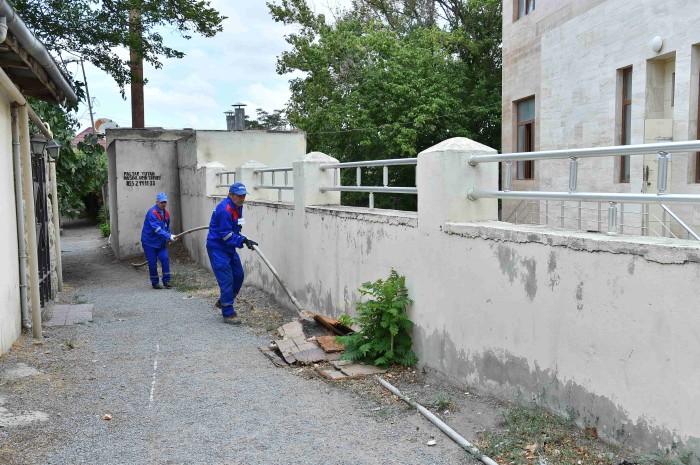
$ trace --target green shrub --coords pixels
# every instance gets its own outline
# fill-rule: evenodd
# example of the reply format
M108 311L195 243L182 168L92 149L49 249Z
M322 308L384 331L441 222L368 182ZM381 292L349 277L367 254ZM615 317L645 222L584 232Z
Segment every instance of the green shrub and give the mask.
M100 223L99 226L101 233L103 237L107 237L110 236L110 223L108 222L106 223Z
M388 366L394 364L409 366L413 365L418 361L415 353L411 350L412 342L410 332L413 326L406 312L406 307L411 304L405 285L405 278L392 269L389 278L385 281L380 279L373 283L364 283L358 291L364 296L372 296L368 300L357 305L358 318L353 318L346 315L341 316L340 320L362 328L355 333L337 338L338 342L344 344L346 348L342 358L348 360L360 360L367 361L377 366Z
M106 205L102 205L99 211L98 215L98 219L99 223L98 226L100 230L103 237L108 237L110 234L110 214L109 209Z

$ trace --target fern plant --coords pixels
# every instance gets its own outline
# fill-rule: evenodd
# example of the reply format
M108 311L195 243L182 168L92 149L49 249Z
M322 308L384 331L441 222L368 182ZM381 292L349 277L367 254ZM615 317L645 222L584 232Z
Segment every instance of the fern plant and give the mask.
M354 318L344 315L340 319L361 328L359 331L346 336L337 337L337 341L345 345L345 351L342 358L348 360L356 360L368 361L374 365L384 367L396 364L407 366L413 365L418 361L415 353L411 350L412 342L410 332L413 327L413 323L408 317L406 309L412 302L409 298L405 282L405 278L392 269L389 278L385 280L379 279L373 283L365 282L358 291L364 296L371 296L367 300L358 304L357 309L358 316Z

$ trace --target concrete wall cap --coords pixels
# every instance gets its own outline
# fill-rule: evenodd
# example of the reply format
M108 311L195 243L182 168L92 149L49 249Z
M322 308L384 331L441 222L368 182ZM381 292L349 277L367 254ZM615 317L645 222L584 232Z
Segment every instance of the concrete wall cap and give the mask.
M328 155L321 152L311 152L301 161L308 162L334 163L338 162L338 160Z
M267 166L262 163L255 160L250 160L241 166L244 168L264 168Z
M441 142L419 153L419 156L430 153L441 152L466 152L470 154L492 154L497 153L497 150L467 138L463 137L455 137Z
M226 166L219 162L215 161L210 161L212 162L208 162L201 165L199 166L209 169L213 169L226 168Z

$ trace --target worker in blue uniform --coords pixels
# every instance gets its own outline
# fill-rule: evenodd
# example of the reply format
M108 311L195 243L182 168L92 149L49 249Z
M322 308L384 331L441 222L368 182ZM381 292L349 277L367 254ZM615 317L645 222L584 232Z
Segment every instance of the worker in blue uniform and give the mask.
M169 289L172 287L169 282L171 277L170 273L168 252L166 247L169 242L177 240L177 237L170 232L170 215L166 207L168 199L166 193L162 192L157 194L156 199L156 204L149 209L145 216L144 222L142 230L141 241L148 263L150 280L152 284L153 289L161 289L165 288ZM160 279L157 268L157 261L160 260L163 275L162 278L163 286L160 285Z
M247 238L240 233L244 224L243 211L243 204L248 193L244 184L240 183L235 183L230 186L228 196L217 205L211 217L206 244L208 254L212 268L220 288L220 297L215 306L221 309L224 323L237 325L241 323L240 319L234 308L234 301L243 283L244 273L240 258L236 250L245 246L252 250L257 243Z

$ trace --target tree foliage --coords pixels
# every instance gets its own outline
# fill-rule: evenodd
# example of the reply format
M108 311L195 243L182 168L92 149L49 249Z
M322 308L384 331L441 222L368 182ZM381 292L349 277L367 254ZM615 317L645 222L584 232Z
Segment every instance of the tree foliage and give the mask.
M298 26L298 31L286 37L292 49L279 57L277 67L279 74L302 72L304 76L290 80L291 98L286 112L292 125L307 132L309 149L324 152L343 161L412 157L421 151L451 137L467 137L496 149L500 148L501 75L500 34L500 0L355 0L352 11L338 13L332 25L324 16L314 13L305 0L281 0L280 4L267 3L275 21ZM392 169L390 173L390 185L411 186L414 181L412 170ZM414 208L415 201L390 197L376 202L380 206L398 208ZM381 182L381 171L367 173L367 182Z
M165 44L163 33L169 29L188 39L194 33L210 37L222 30L223 17L210 5L210 0L15 0L14 4L21 18L52 54L63 60L80 57L104 71L116 81L124 97L126 85L131 82L129 60L119 57L119 47L133 50L147 62L157 68L162 67L161 58L181 58L185 54ZM91 193L99 194L106 181L106 160L103 147L98 144L96 136L90 135L74 150L70 143L78 126L75 114L77 106L69 104L65 106L52 106L40 101L32 101L32 106L43 120L49 123L57 141L62 147L57 166L58 189L60 210L63 215L74 217L83 212L85 196ZM131 32L129 26L129 14L132 10L140 13L141 30L139 35ZM74 84L79 99L84 100L83 83L77 80Z
M286 130L290 127L289 122L284 111L277 109L270 113L260 108L256 108L256 120L249 120L249 116L246 114L246 128L256 130L273 130L277 131Z
M83 142L78 143L76 151L71 145L78 123L69 108L52 105L42 101L31 99L30 103L32 107L45 123L49 124L55 140L61 145L59 157L56 162L57 190L59 202L59 209L62 215L73 218L81 214L85 209L85 198L92 193L101 197L101 191L107 180L106 154L104 149L99 143L96 135L92 134L88 135Z
M157 68L162 66L161 58L181 58L184 53L166 45L163 34L168 28L188 39L194 32L209 38L222 30L223 17L211 6L209 0L15 0L15 7L26 24L45 45L49 51L63 57L66 52L82 57L104 71L114 79L124 94L124 87L130 83L129 60L118 56L118 47L132 49L147 62ZM129 11L138 11L141 17L141 38L129 30Z

